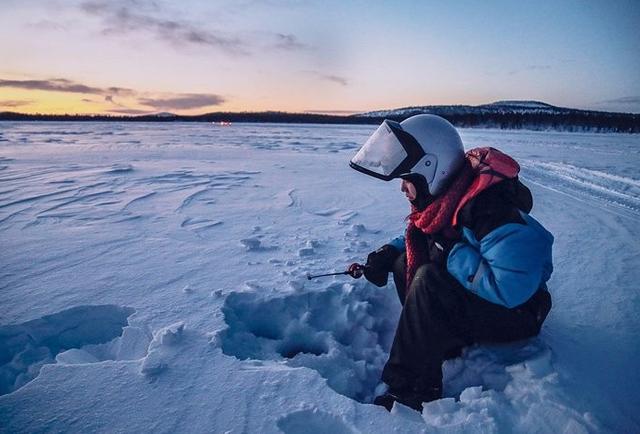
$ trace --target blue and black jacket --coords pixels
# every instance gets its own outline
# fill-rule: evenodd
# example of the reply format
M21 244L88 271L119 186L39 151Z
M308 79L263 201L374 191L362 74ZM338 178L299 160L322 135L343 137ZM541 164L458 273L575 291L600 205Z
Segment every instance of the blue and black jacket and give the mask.
M552 273L552 252L553 236L538 222L528 214L532 207L531 193L517 178L502 181L484 190L462 208L458 216L460 238L453 240L435 235L424 235L432 262L441 264L466 289L491 302L511 308L521 305L531 298L538 289L546 289L546 284ZM389 243L400 251L404 251L404 237L399 237Z

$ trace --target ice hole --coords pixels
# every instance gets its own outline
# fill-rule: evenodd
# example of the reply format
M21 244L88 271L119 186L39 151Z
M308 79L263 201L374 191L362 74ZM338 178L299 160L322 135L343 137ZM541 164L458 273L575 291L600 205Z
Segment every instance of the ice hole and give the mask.
M376 288L363 282L354 284L333 284L322 290L267 296L262 292L236 292L228 296L222 309L228 327L220 333L217 339L224 353L242 359L274 360L296 367L306 367L317 371L336 392L361 402L371 402L380 383L380 378L394 335L400 308L396 295L392 288ZM512 378L508 367L528 362L526 369L537 372L546 370L546 358L539 362L530 362L544 353L546 347L539 338L506 344L478 345L466 348L460 356L443 363L444 396L457 397L468 387L480 386L484 389L502 391Z
M278 351L282 356L289 359L293 358L299 354L312 354L318 356L327 352L328 349L302 343L298 343L296 344L285 344L280 347Z
M310 340L306 340L304 336L298 336L292 339L285 339L278 345L277 350L284 358L292 359L299 354L307 354L319 356L328 352L329 350L329 343L322 339L314 339L314 336L309 336Z
M362 402L372 401L393 337L400 307L394 292L387 289L379 289L363 282L358 282L354 285L335 283L320 291L312 291L266 297L261 293L239 292L228 295L222 310L228 327L220 335L219 342L225 354L234 356L242 360L253 359L281 361L291 366L314 369L327 379L327 384L339 393Z

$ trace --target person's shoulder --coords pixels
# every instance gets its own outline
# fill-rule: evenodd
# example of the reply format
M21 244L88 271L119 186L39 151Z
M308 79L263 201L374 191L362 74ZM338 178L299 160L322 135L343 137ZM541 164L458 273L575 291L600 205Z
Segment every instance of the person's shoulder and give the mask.
M459 216L460 223L472 230L478 239L482 239L485 235L500 226L510 223L526 224L519 211L528 212L532 209L532 198L529 189L516 178L506 179L491 186L482 191L468 202L461 210Z

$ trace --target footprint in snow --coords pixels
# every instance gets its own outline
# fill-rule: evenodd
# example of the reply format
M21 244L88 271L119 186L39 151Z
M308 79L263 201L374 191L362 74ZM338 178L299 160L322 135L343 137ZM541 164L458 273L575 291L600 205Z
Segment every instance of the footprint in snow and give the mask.
M253 252L268 251L277 250L279 246L271 245L264 245L259 237L255 236L246 238L240 240L240 244L249 252Z
M313 408L315 409L302 410L291 413L279 419L277 423L279 429L286 434L315 433L325 432L335 434L355 434L357 431L346 423L340 416Z

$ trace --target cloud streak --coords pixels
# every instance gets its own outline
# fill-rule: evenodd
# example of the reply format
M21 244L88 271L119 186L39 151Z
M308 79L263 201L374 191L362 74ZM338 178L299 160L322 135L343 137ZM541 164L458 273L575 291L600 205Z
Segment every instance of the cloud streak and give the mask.
M138 103L142 105L152 107L159 110L185 110L219 105L225 102L224 98L218 95L208 94L191 94L179 94L175 96L167 98L139 98Z
M85 94L104 95L108 95L131 96L135 94L134 90L118 87L114 87L102 88L89 86L66 79L56 78L57 79L39 80L8 80L0 79L0 88L15 88L27 90L35 90Z
M135 32L144 32L149 33L160 39L177 46L187 45L212 47L235 55L247 54L246 43L239 39L225 35L221 32L203 28L193 23L183 20L162 18L157 15L159 7L152 3L152 7L140 8L141 3L136 1L115 1L95 0L82 2L80 9L87 14L101 18L103 25L102 34L112 36ZM136 10L133 6L138 6Z
M294 35L290 34L276 33L275 36L276 39L275 48L282 50L289 51L293 51L308 50L312 48L308 45L303 43Z
M155 2L144 0L86 0L79 4L80 10L87 15L101 20L102 27L101 34L108 36L119 36L134 33L148 34L175 47L183 47L187 46L212 48L234 56L247 56L263 50L274 50L290 52L295 52L313 50L313 47L301 41L293 34L281 32L264 32L251 38L242 38L183 19L172 16Z
M33 90L52 91L72 93L93 94L97 94L101 92L101 89L80 84L64 79L36 80L4 80L0 79L0 87L25 89L26 90Z
M318 79L334 83L342 86L346 86L350 83L346 78L341 76L332 74L328 74L316 71L303 71L309 74L314 76Z
M32 104L34 102L31 100L0 100L0 107L3 107L14 108Z
M133 98L137 104L159 110L186 110L220 105L227 101L220 95L204 93L157 93L139 92L132 89L119 87L97 87L75 82L67 79L58 78L45 80L10 80L0 79L0 88L15 88L34 91L42 91L101 96L105 102L119 107L109 111L117 113L134 114L146 113L149 111L132 109L116 101L115 97ZM5 106L16 107L23 104L19 101L5 101ZM83 98L82 102L97 102L87 98Z
M152 114L152 112L147 110L132 109L124 108L121 108L117 109L111 109L106 111L109 113L117 114L132 115L141 115Z

